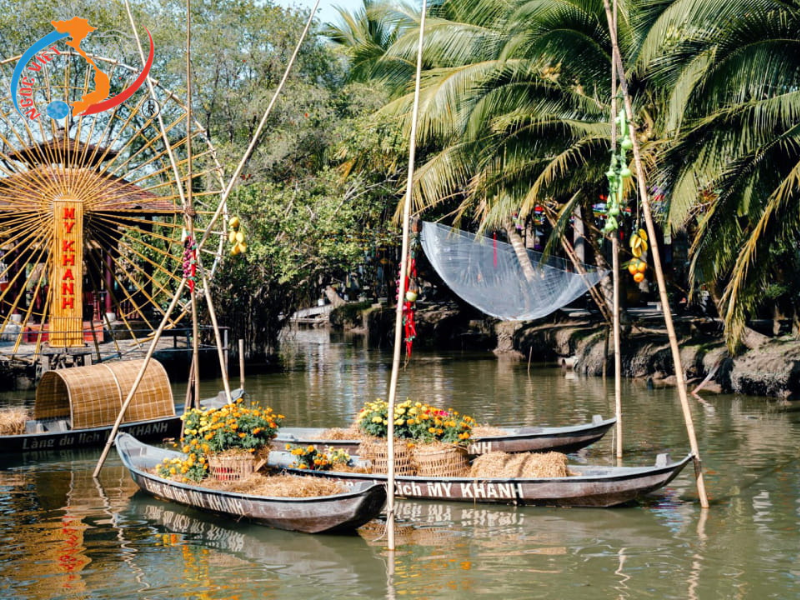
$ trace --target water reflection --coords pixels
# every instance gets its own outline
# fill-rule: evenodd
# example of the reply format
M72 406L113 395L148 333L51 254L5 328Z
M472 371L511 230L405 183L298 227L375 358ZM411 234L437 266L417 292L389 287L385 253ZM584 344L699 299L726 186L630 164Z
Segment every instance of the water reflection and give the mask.
M706 513L698 508L691 470L686 471L665 490L639 506L619 509L559 509L474 506L460 503L399 502L398 550L390 556L379 523L365 528L359 536L321 537L279 532L220 518L135 494L135 486L114 457L102 471L99 487L90 477L100 451L46 453L1 460L0 472L0 596L18 598L296 598L329 600L341 598L692 598L800 598L800 534L800 411L794 406L758 398L707 395L690 401L713 508ZM495 424L562 425L613 413L613 384L599 379L565 378L560 370L510 363L500 363L488 355L417 352L401 379L399 397L424 398ZM283 347L288 367L283 373L246 377L251 396L288 416L287 425L338 426L349 424L365 399L385 397L391 355L312 331L299 334ZM624 464L651 464L656 452L669 451L677 458L689 451L680 404L673 388L649 389L638 382L623 382ZM608 436L572 460L613 464L612 439ZM215 394L221 383L203 382L203 395ZM185 386L175 386L176 397L183 398Z

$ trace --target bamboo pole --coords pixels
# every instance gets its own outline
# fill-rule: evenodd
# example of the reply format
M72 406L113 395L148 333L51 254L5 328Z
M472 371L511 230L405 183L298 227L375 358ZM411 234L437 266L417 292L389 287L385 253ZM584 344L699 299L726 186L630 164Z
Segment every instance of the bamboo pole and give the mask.
M240 385L240 389L244 390L245 382L245 364L244 343L244 339L239 338L238 342L239 356L239 363Z
M616 458L621 459L623 455L623 445L621 383L622 372L621 365L620 291L619 238L619 232L614 230L612 240L613 300L613 311L614 365L615 378L614 378L616 430L615 442ZM615 119L617 115L617 81L616 63L612 59L611 72L611 114L610 118L611 132L611 150L612 154L616 151L617 135L617 129L615 123ZM617 32L617 0L613 0L613 7L611 28Z
M395 551L394 526L395 467L394 462L394 409L401 354L403 309L405 294L405 282L408 266L410 210L411 206L414 170L416 135L420 88L420 79L422 63L422 52L427 0L422 0L417 56L416 73L412 114L407 184L403 210L403 228L401 261L396 308L394 350L388 401L388 484L387 515L388 535L388 550Z
M629 123L629 135L633 144L633 153L639 194L641 198L642 208L653 257L653 262L666 326L675 368L678 391L693 458L693 462L699 499L702 508L709 508L709 503L706 493L700 455L686 389L686 385L677 338L673 323L659 251L654 223L651 211L646 182L639 145L633 121L634 117L633 108L618 42L609 0L603 0L609 26L612 46L612 59L617 65L619 85L622 92Z
M98 476L106 459L111 446L115 440L119 427L124 417L126 411L144 376L147 367L171 313L174 309L186 284L186 280L182 280L172 299L171 303L166 311L147 352L140 370L122 406L110 433L105 446L93 473L93 478Z
M186 0L186 72L187 94L186 121L187 180L186 185L186 201L184 209L189 238L192 244L196 247L194 220L195 215L192 192L193 184L192 154L192 86L191 63L191 0ZM200 380L199 357L199 330L196 285L191 285L190 289L192 326L192 350L194 370L194 390L192 406L199 409ZM199 256L199 250L195 249L195 262ZM230 394L226 385L229 401Z

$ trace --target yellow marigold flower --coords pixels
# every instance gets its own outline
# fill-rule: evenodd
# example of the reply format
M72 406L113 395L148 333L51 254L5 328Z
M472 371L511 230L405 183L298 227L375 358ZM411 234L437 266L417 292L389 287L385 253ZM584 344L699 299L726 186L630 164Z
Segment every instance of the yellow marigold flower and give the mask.
M394 424L397 425L401 425L405 422L404 421L402 418L398 418L394 420Z
M380 423L382 422L382 418L378 416L376 416L372 418L372 422L375 423Z
M190 451L190 446L186 445L185 444L182 448L182 452L187 453Z
M387 419L383 419L382 422L383 425L388 425L388 421Z
M245 438L247 434L243 432L240 432L238 435L241 439Z
M409 419L406 421L406 425L410 426L414 424L415 423L414 419Z
M436 430L434 427L430 427L429 429L428 427L428 432L432 434L433 434L437 431Z
M177 471L175 467L171 467L169 470L170 474L174 475L178 472Z
M291 448L291 444L287 444L289 443L285 444L285 448L286 450L290 450Z

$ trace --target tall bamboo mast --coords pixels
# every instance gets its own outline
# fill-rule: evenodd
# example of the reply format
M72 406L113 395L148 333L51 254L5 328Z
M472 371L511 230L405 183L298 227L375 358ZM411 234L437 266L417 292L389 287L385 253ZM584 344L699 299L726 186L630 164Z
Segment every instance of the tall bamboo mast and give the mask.
M402 231L402 250L396 309L394 349L388 401L388 491L387 512L388 534L388 548L391 552L395 549L394 530L394 497L395 483L394 446L394 410L396 398L396 390L401 358L403 309L405 294L405 282L408 266L409 236L409 226L412 196L416 142L416 136L420 88L420 79L422 64L422 50L427 4L426 0L422 0L418 42L416 72L410 138L409 159L406 192L404 199Z
M633 145L633 153L639 194L653 257L653 262L659 291L660 299L674 364L678 391L693 458L696 481L701 508L709 508L703 476L702 463L687 395L685 378L676 334L673 323L659 251L654 223L652 216L645 175L641 159L641 152L634 125L634 116L632 103L627 84L624 66L619 48L616 27L609 0L603 0L609 28L612 46L612 59L616 65L619 84L623 97L629 125L629 135Z
M192 245L196 246L194 222L195 213L193 205L193 188L192 141L192 84L191 61L191 0L186 0L186 72L187 94L187 118L186 122L187 134L186 150L187 154L187 173L185 215L189 238ZM190 287L192 326L192 359L194 378L194 382L190 381L186 384L190 386L194 383L193 401L190 406L199 407L199 389L200 383L198 309L197 305L196 280L195 285ZM195 261L199 259L200 251L195 248Z
M621 383L621 338L620 315L620 276L619 253L619 230L613 231L612 244L613 296L613 322L615 385L616 447L616 458L621 460L623 453ZM612 154L616 151L617 131L615 121L617 114L617 81L616 62L612 60L611 71L611 148ZM613 10L611 27L616 33L617 27L617 0L613 0Z

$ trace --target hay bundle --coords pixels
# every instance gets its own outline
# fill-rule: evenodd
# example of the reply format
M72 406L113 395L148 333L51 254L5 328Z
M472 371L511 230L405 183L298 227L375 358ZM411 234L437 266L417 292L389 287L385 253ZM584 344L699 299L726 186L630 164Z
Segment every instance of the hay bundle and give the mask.
M313 439L324 440L361 440L370 437L355 427L351 427L346 429L340 428L333 428L322 431L319 435L314 437Z
M17 407L18 408L9 408L0 410L0 435L18 435L25 433L25 424L30 419L30 415L25 409Z
M274 497L306 497L329 496L346 492L346 487L339 482L317 477L304 477L289 475L273 475L265 476L256 474L240 481L220 481L208 478L199 485L212 489L237 493Z
M508 431L503 429L486 425L472 427L471 436L472 439L478 438L509 435Z
M469 476L478 479L503 478L541 478L566 477L570 475L566 455L557 452L508 454L503 452L494 452L477 457L472 465Z

